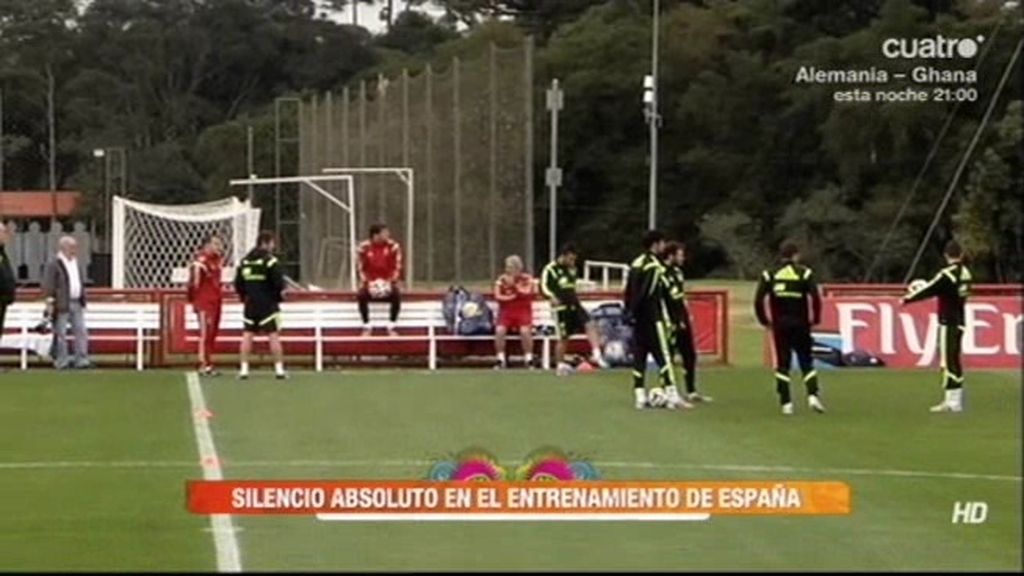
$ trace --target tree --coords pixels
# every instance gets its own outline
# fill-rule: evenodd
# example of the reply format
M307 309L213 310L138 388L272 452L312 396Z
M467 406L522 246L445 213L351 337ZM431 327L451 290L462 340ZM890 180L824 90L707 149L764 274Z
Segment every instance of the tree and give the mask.
M376 42L378 46L403 52L407 54L414 54L420 57L432 55L436 47L444 43L458 38L458 34L452 30L435 22L427 15L419 12L405 11L398 16L392 27L383 35L378 38Z
M756 221L744 212L735 211L710 213L702 219L700 226L701 233L714 246L725 253L737 278L743 280L755 278L760 270L772 260L761 239L762 233Z
M592 7L608 4L608 0L438 0L437 4L445 9L450 19L471 27L487 19L513 19L533 33L545 38L561 25L571 22Z
M1002 118L994 127L993 141L973 164L965 186L965 194L960 200L953 220L956 236L990 279L1002 282L1020 280L1022 271L1021 264L1024 254L1024 217L1021 212L1019 195L1024 186L1021 146L1024 141L1024 113L1024 102L1017 100L1008 105Z
M15 163L17 169L8 175L8 184L29 188L42 188L45 181L47 188L57 189L64 175L58 173L57 110L57 92L68 76L72 55L73 31L69 25L77 15L73 0L0 0L0 58L0 77L9 103L17 114L22 114L29 119L18 126L12 137L23 142L25 137L36 145L19 147L25 163Z

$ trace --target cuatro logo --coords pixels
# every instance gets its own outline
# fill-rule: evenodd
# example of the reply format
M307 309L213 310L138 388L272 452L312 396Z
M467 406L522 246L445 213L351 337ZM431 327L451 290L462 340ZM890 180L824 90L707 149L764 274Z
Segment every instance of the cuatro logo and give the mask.
M510 469L501 465L496 457L488 451L480 448L471 448L462 451L451 457L443 459L432 466L428 474L428 479L436 481L457 481L480 482L508 480L513 481L562 481L595 480L599 477L595 468L587 461L556 448L542 448L530 453L521 464Z
M891 59L950 59L959 57L965 59L974 58L978 53L981 45L986 39L981 35L971 38L950 38L938 35L932 38L887 38L882 43L882 52L885 57Z

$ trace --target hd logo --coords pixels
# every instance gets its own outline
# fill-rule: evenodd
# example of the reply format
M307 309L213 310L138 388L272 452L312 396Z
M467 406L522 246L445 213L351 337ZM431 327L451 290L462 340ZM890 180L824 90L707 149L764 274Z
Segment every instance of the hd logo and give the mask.
M987 521L988 507L986 502L976 501L958 501L954 503L952 518L952 524L981 524Z
M965 59L973 58L978 54L980 46L985 40L984 36L978 36L974 38L948 38L938 34L935 38L917 38L913 39L899 38L888 38L882 42L882 52L885 57L891 59L950 59L958 57Z

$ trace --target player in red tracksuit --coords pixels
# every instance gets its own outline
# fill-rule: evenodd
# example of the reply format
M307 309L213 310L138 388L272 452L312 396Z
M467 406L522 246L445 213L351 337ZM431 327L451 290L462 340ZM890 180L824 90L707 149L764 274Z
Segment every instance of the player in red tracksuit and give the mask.
M358 254L360 285L358 293L358 303L363 325L363 336L369 336L372 330L369 321L369 301L386 301L390 303L390 321L388 325L388 333L393 336L397 335L394 326L399 314L401 305L399 283L402 271L402 256L400 244L390 238L390 231L385 224L375 224L370 227L370 238L359 245Z
M198 317L200 327L199 350L199 374L211 376L217 375L212 359L219 331L223 297L221 285L223 242L219 236L215 234L210 236L190 266L190 277L188 289L188 297Z
M505 273L495 281L494 295L499 307L495 338L497 361L494 369L507 369L506 338L509 332L519 333L524 357L524 365L529 368L534 368L532 329L533 325L533 316L532 305L535 293L534 279L524 271L522 259L516 255L512 255L505 259Z

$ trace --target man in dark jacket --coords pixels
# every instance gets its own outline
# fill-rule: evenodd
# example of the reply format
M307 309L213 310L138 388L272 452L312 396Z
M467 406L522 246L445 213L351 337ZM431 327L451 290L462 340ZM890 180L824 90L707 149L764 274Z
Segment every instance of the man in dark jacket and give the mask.
M6 252L6 246L10 239L10 234L4 223L0 222L0 336L3 332L5 317L7 308L15 299L16 279L13 267Z
M53 322L54 340L53 344L55 365L56 369L80 368L91 368L92 364L88 355L88 333L85 320L86 292L84 282L85 276L77 257L77 242L72 236L62 236L59 241L59 250L55 258L48 263L44 271L42 290L47 306L47 315ZM75 338L74 346L75 352L73 357L69 356L66 334L69 325Z

